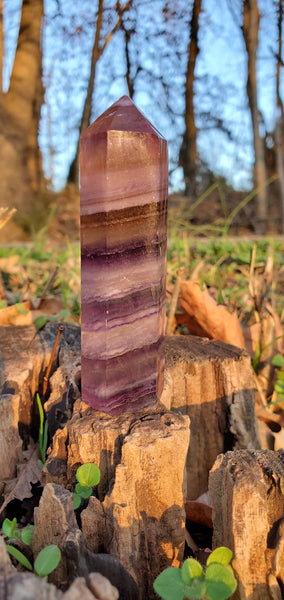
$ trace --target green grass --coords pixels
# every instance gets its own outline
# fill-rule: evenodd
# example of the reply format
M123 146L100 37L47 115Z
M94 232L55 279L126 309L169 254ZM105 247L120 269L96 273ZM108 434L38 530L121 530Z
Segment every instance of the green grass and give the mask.
M184 231L182 235L170 228L168 240L168 286L170 287L175 278L177 270L184 267L184 279L189 278L197 266L202 262L198 275L200 285L209 288L211 294L217 301L221 300L230 307L236 308L242 321L247 322L251 310L251 306L248 287L249 271L253 241L245 241L241 239L231 239L224 237L213 239L202 239L191 236ZM4 287L10 295L9 303L21 302L27 299L34 300L40 297L52 273L58 269L54 280L48 292L49 296L62 299L64 308L77 320L80 314L80 247L78 242L71 243L66 247L53 246L48 242L36 239L31 245L24 247L0 247L0 265ZM280 317L283 310L284 276L284 241L266 238L256 242L256 272L261 276L267 259L269 246L272 246L274 255L274 272L272 290L274 306ZM1 260L10 258L12 262L6 261Z
M171 233L168 240L168 286L170 286L175 277L177 270L184 267L184 279L190 278L196 267L203 261L198 272L198 279L201 285L209 288L211 294L218 302L218 296L221 288L224 301L229 307L236 308L241 321L247 322L249 316L251 312L251 305L248 286L249 278L249 271L253 244L256 243L256 251L255 270L258 276L263 274L270 246L273 248L274 264L274 269L272 289L272 302L279 316L281 316L284 308L283 300L284 288L284 240L275 240L267 238L256 241L244 241L240 239L232 240L228 238L221 238L200 240L184 234L183 237Z
M48 291L48 296L58 297L62 299L64 307L73 315L78 317L80 310L80 247L78 242L71 243L65 248L52 246L48 243L36 241L25 247L0 247L0 264L4 288L8 293L12 301L21 302L26 299L33 300L40 298L51 275L56 272L55 277ZM12 257L16 257L16 262L3 261Z

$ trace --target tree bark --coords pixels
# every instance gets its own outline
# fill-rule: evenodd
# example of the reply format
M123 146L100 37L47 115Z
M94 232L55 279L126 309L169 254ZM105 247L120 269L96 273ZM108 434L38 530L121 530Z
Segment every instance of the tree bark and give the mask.
M208 478L209 472L219 453L238 448L260 448L260 444L254 410L255 397L253 373L249 356L241 349L217 340L210 340L193 336L168 336L166 340L165 373L165 383L160 401L167 409L189 416L191 433L189 449L186 462L187 478L187 500L194 500L208 489Z
M182 144L180 152L180 164L183 168L184 174L184 179L186 187L186 195L195 198L197 194L197 162L198 158L197 145L197 129L195 124L194 105L194 89L195 71L196 63L199 52L198 39L199 21L199 17L201 10L201 0L194 0L190 29L190 38L188 52L188 57L186 77L185 110L185 130Z
M265 152L264 139L260 133L260 127L263 122L263 118L258 106L257 81L256 67L258 44L258 40L260 16L257 0L244 0L243 7L243 25L242 30L247 53L247 91L249 107L251 115L253 134L253 142L255 159L254 166L254 186L258 189L256 209L255 229L257 233L261 234L265 233L268 213L266 181L267 177L265 159Z
M21 130L28 132L34 117L34 106L38 100L38 82L41 65L41 29L43 13L43 0L23 0L19 33L14 62L12 70L9 88L5 98L6 110L9 117L16 122Z
M284 451L263 450L259 451L239 450L221 455L217 458L209 477L209 488L213 510L213 548L220 546L230 547L234 554L232 565L238 581L238 587L233 596L233 600L281 600L284 586Z
M3 15L3 0L0 0L0 106L3 99L3 76L4 56L4 36Z
M43 101L41 40L43 9L43 0L23 0L19 32L14 62L12 70L8 92L4 95L1 119L2 125L0 132L2 151L0 158L1 178L0 191L4 204L10 207L16 207L23 216L34 211L34 201L33 192L39 192L44 180L43 175L41 154L38 143L38 135L41 105Z
M276 132L276 151L277 169L279 177L279 185L281 209L281 232L284 233L284 109L280 91L280 79L281 65L283 68L282 53L282 32L283 10L283 0L278 0L278 20L277 24L278 34L278 48L276 74L276 103L277 109Z

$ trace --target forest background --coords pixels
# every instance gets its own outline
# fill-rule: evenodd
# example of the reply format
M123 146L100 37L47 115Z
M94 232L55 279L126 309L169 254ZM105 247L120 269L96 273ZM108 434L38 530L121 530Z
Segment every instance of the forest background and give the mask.
M66 206L70 200L78 207L79 165L79 134L112 103L126 92L169 142L170 191L187 207L193 205L209 189L208 205L199 205L199 212L208 212L207 218L219 217L218 207L212 215L209 208L217 204L230 211L248 191L255 190L251 201L243 207L242 215L248 227L255 233L284 232L284 158L283 7L283 0L130 0L124 2L112 0L83 0L72 2L64 0L0 0L0 58L1 62L0 127L0 187L1 205L17 209L15 220L21 228L30 231L44 224L55 198Z

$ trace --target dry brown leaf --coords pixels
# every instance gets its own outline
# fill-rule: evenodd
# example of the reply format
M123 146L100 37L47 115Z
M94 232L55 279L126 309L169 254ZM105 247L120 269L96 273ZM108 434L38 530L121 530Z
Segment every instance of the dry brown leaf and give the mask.
M211 529L213 528L212 515L212 509L209 505L199 501L188 501L185 503L185 507L186 519L187 519L205 526Z
M23 302L19 305L14 305L0 309L0 325L28 325L33 324L38 317L58 314L64 307L62 299L58 297L54 298L45 298L41 301L38 309L34 309L33 303L29 301ZM25 314L21 312L24 308Z
M232 344L241 348L245 348L245 343L241 327L236 313L231 314L225 306L217 304L214 299L210 296L207 290L202 291L198 283L193 281L182 281L180 286L179 309L182 311L176 315L177 322L186 326L188 330L191 334L207 337L211 339L217 339Z
M0 509L0 515L11 500L16 499L23 500L32 497L32 489L31 484L35 484L40 480L41 472L41 467L39 463L39 451L38 446L31 442L30 443L29 449L23 453L25 456L26 462L18 466L18 474L16 478L7 482L4 494L4 502Z
M284 426L284 413L282 410L281 413L276 413L272 412L269 408L261 407L262 408L256 407L256 411L255 409L257 419L263 421L273 427L273 423L276 424L276 432L279 432L280 428Z
M28 325L32 323L32 315L31 313L32 305L30 301L22 302L19 309L19 305L14 305L4 308L0 310L0 325ZM24 313L20 312L22 309L29 312Z
M12 273L14 273L16 269L16 272L20 271L21 267L19 264L19 256L17 255L12 255L14 256L0 258L0 270Z

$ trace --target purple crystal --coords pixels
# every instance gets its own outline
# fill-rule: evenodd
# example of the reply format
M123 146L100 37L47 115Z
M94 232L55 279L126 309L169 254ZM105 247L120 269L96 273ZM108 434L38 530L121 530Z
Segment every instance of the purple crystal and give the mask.
M166 141L138 110L135 105L126 95L116 102L83 133L81 139L81 212L82 324L81 344L82 366L82 400L91 406L109 414L127 413L155 405L163 387L166 259L168 163Z

